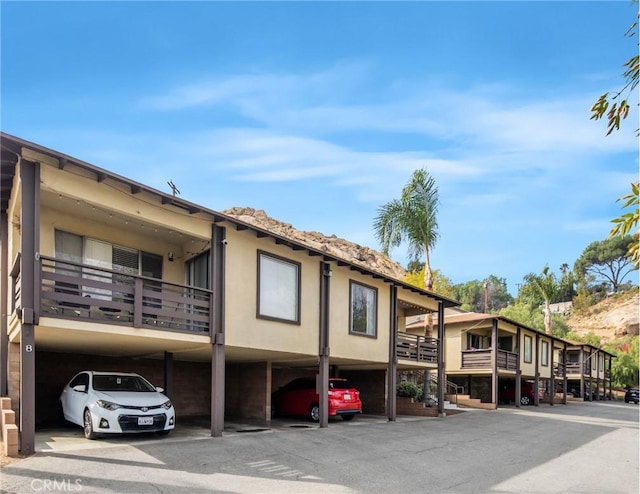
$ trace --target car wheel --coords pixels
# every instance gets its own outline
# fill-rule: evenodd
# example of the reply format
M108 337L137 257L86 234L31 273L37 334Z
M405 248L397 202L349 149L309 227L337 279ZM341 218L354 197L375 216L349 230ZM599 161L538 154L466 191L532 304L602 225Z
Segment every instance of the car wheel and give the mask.
M351 421L355 416L355 414L344 414L346 415L342 415L342 419L345 421Z
M533 401L531 397L527 395L522 395L520 401L521 405L526 406L531 405Z
M311 420L315 422L319 422L319 414L320 416L319 408L319 404L315 403L311 405L309 412L309 416Z
M89 409L85 409L83 417L83 424L84 434L86 439L93 440L97 438L97 434L93 431L92 418L91 413Z

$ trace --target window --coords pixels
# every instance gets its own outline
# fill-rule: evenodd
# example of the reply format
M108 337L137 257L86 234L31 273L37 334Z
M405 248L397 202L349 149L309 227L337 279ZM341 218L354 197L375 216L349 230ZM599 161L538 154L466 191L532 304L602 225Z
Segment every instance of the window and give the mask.
M599 355L598 364L598 369L599 371L603 371L604 369L604 359L603 355Z
M377 336L377 289L351 281L350 284L350 333L375 337Z
M524 335L524 362L527 363L531 363L532 361L532 337L528 335Z
M592 365L592 370L596 370L596 362L595 353L590 353L589 356L590 359L591 357Z
M541 365L544 366L548 366L549 364L549 342L547 341L542 341L541 344Z
M80 297L88 297L97 299L110 300L123 297L114 287L121 285L133 283L131 276L141 274L145 276L158 279L162 279L162 256L74 234L56 229L55 234L55 251L57 259L92 266L96 268L72 266L61 262L56 263L56 272L70 276L74 276L95 282L73 284L56 282L56 291ZM146 286L153 286L153 282L147 282Z
M509 352L513 351L512 344L513 346L513 340L512 336L504 336L498 338L498 348Z
M479 335L474 334L470 333L467 333L467 348L473 350L482 348L482 337Z
M257 306L257 317L293 323L300 324L300 296L301 274L300 264L259 251L258 256L258 283Z

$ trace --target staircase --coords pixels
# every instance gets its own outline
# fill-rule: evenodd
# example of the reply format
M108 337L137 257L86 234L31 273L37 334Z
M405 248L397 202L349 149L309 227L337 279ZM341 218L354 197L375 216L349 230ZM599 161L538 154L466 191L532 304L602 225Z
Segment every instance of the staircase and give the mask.
M458 408L474 408L479 409L492 410L496 409L496 405L491 403L484 403L479 399L475 398L471 398L469 394L460 394L452 395L449 394L445 395L445 400L446 400L455 402Z

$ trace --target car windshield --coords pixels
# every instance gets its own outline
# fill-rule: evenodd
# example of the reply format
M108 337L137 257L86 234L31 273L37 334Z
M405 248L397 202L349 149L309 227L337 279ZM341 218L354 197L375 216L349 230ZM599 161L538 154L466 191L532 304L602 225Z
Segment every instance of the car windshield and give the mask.
M97 391L122 391L145 392L155 392L156 390L153 386L140 376L118 375L93 375L93 388Z
M340 380L336 380L334 381L330 381L329 384L329 388L332 389L351 389L354 387L347 381Z

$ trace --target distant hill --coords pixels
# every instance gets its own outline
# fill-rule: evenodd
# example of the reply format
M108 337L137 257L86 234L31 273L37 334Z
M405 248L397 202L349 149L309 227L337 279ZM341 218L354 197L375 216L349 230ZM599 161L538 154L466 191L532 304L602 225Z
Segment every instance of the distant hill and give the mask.
M618 339L639 334L640 299L638 289L636 289L610 296L595 304L585 314L578 314L572 313L567 319L567 323L572 332L580 335L584 335L591 332L598 336L603 344L610 343Z

